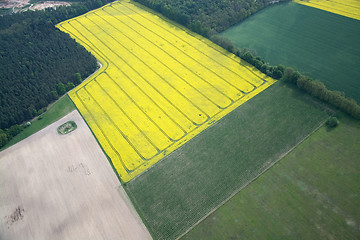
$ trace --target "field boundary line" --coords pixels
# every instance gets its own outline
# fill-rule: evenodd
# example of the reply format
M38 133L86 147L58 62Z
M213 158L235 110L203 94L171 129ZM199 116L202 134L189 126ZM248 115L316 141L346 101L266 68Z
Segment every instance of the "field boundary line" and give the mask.
M127 173L130 173L134 171L128 169L123 161L121 156L119 152L115 148L102 129L99 125L92 113L88 110L87 106L83 102L81 98L79 97L78 92L82 89L87 92L86 87L89 83L93 82L97 77L106 72L110 65L110 62L106 60L108 58L105 56L100 56L104 54L102 54L97 47L93 45L90 40L75 28L70 22L75 21L79 22L77 19L84 16L82 15L75 18L66 21L56 25L60 29L61 28L65 30L73 36L73 38L92 49L97 59L101 66L100 68L89 76L79 85L71 91L77 99L79 99L80 103L91 117L96 126L99 130L103 136L105 140L109 145L117 157ZM68 94L71 100L74 104L77 110L81 115L84 120L95 137L96 140L106 156L111 160L111 159L106 153L93 131L90 127L90 123L88 123L82 115L78 107L70 96L70 94ZM77 34L62 25L67 23L74 30L78 33ZM117 176L118 174L115 167L111 161L111 165L115 172ZM86 41L87 39L88 43L78 37L76 37L80 34ZM102 63L99 59L103 60L105 64ZM120 183L122 182L121 178L119 175ZM85 16L91 12L84 14ZM97 101L94 99L95 103ZM90 11L92 12L96 10ZM138 156L142 157L141 155Z
M91 97L106 116L113 124L117 130L129 144L135 151L143 161L148 161L152 159L163 152L166 148L161 150L156 147L148 138L142 130L134 123L132 123L139 131L149 142L154 147L157 152L157 153L149 158L145 158L136 147L135 147L130 139L128 139L119 127L106 112L101 106L98 102L86 89L87 85L93 82L95 82L101 86L102 85L97 82L96 78L100 76L100 74L106 74L106 68L104 72L102 72L93 79L87 83L79 89L75 91L75 93L79 100L78 92L81 88L87 92L87 95ZM110 50L109 46L96 36L86 27L80 22L76 19L75 21L85 29L106 47ZM141 165L131 170L129 169L124 165L125 168L127 172L132 172L145 163L142 163ZM123 73L115 63L106 57L110 63L120 70ZM128 116L124 113L125 116L132 122L133 120ZM115 54L125 62L117 53L113 53ZM100 30L104 31L97 24L96 24ZM94 46L100 53L101 51L97 48L99 47ZM86 39L87 39L81 32L80 34ZM98 128L101 129L101 127L97 124ZM119 107L120 111L124 111L120 108ZM107 140L110 145L112 145L108 140ZM88 20L92 23L94 21ZM85 106L84 102L83 104L82 102L83 106ZM94 118L93 117L94 122L96 122ZM87 111L90 113L89 109ZM96 51L95 49L92 50ZM87 17L87 15L84 16ZM130 79L129 76L128 79Z
M123 162L120 154L114 147L111 143L108 138L104 132L102 128L100 128L98 123L95 119L95 118L92 113L88 110L87 106L83 103L82 99L79 97L77 91L75 94L77 98L78 98L80 102L83 106L84 108L90 116L101 133L105 139L109 144L109 145L118 157L121 163L124 167L127 172L127 170L126 166ZM89 127L91 130L90 125L87 121L87 124L89 124ZM94 136L96 136L95 133Z
M104 68L102 72L100 72L96 75L92 76L92 78L86 78L87 82L83 81L84 82L77 87L78 88L73 89L73 93L80 102L84 108L91 117L93 121L113 151L120 161L124 168L126 172L130 173L134 171L128 169L123 161L121 156L119 152L114 147L111 142L105 134L102 128L101 128L93 115L88 109L86 105L79 96L78 93L82 88L87 93L86 86L89 84L94 81L99 76L106 71L109 66L109 62L105 60L108 58L104 56L103 57L99 55L102 55L101 51L96 51L95 49L100 50L95 46L93 45L89 39L80 32L74 27L71 25L70 21L79 21L76 19L72 19L64 22L68 24L85 39L90 43L87 43L75 36L77 36L77 35L73 33L74 32L67 29L68 28L62 26L63 23L60 24L60 27L67 30L69 32L74 36L74 38L78 40L87 46L94 51L95 55L101 59L106 63L106 65L105 70ZM93 99L96 103L98 106L99 104L95 101L97 100ZM75 102L70 98L74 103L76 107ZM138 156L142 157L142 154Z
M178 240L184 236L198 225L209 216L214 212L221 207L226 203L233 197L242 190L257 179L263 174L266 172L277 163L296 148L299 145L309 138L312 134L319 130L331 116L330 116L323 121L311 132L307 135L291 148L287 151L279 156L278 159L273 162L268 166L264 169L252 179L247 182L242 186L236 190L216 207L209 212L199 220L187 230L182 234L178 237L175 239Z
M74 112L76 110L84 121L91 133L101 150L105 156L119 182L123 189L126 193L132 205L136 211L142 222L145 226L152 238L155 239L154 234L148 223L143 216L142 213L138 207L133 199L133 197L126 187L126 182L124 182L121 178L114 165L111 159L106 152L102 146L91 128L78 108L74 102L75 108Z

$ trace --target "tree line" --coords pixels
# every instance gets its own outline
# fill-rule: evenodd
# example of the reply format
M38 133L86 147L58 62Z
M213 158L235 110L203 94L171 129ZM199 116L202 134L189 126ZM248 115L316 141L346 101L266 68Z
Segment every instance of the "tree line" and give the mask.
M82 79L93 73L97 67L97 61L90 53L67 34L57 29L54 24L69 19L106 4L110 0L87 0L82 2L73 3L71 7L62 6L55 9L47 9L39 11L30 11L8 15L0 16L0 132L0 148L4 145L23 128L21 124L44 112L49 104L68 91L81 83Z
M214 35L209 38L217 44L230 52L231 52L255 67L263 73L275 79L296 85L300 89L305 91L311 95L339 109L357 119L360 119L360 105L354 100L346 97L344 92L329 90L322 82L303 75L291 67L286 67L282 65L272 66L265 61L262 57L258 56L252 51L250 49L244 48L240 50L228 39L218 35Z
M250 50L246 49L239 51L234 46L233 52L238 56L244 60L251 64L259 70L269 76L282 81L288 83L296 85L299 89L303 90L312 96L317 98L339 109L353 117L360 120L360 105L354 100L346 97L344 92L329 90L322 82L303 75L291 67L285 67L282 65L275 66L271 66L267 63L260 57L253 54Z

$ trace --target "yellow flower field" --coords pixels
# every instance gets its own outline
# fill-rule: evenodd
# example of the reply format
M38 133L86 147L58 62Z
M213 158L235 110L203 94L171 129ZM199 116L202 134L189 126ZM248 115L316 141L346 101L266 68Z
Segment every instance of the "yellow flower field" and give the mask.
M321 9L326 11L335 13L341 15L359 20L360 20L360 0L294 0L295 2L312 7Z
M126 1L118 1L78 17L59 24L58 28L68 33L92 53L102 64L101 69L71 92L70 96L95 135L104 150L109 157L122 180L126 183L151 166L234 109L271 85L275 81L233 55L202 37L145 10L139 5Z

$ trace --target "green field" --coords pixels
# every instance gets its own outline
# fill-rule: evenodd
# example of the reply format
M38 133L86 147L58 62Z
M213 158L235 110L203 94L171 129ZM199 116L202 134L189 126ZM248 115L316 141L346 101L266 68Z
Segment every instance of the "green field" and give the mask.
M360 122L343 116L340 125L335 129L330 131L325 127L321 128L273 167L212 214L186 235L183 240L198 239L252 239L256 240L267 239L360 239L359 221L360 217L360 167L359 163L360 155Z
M0 150L3 150L17 143L47 126L63 117L72 111L76 109L75 106L71 100L68 95L65 95L54 103L54 104L49 107L47 111L36 119L32 121L30 126L26 128L12 139L2 148Z
M279 159L285 153L319 126L328 116L320 104L304 93L295 88L291 88L280 83L276 83L226 116L217 123L191 140L185 145L168 156L146 172L126 184L126 190L155 239L174 239L182 234L189 228L234 193Z
M360 103L360 71L358 70L360 65L360 21L335 14L314 8L290 2L269 7L258 13L252 16L243 22L223 32L222 36L229 38L240 48L245 47L252 49L272 65L282 64L286 66L291 66L297 69L303 74L322 81L329 89L344 91L348 97L351 97Z

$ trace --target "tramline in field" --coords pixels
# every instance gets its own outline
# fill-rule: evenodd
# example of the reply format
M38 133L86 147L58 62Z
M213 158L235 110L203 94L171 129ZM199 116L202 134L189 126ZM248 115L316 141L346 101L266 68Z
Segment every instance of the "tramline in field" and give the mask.
M70 96L109 157L122 180L127 182L237 107L271 85L274 81L244 62L228 52L207 40L138 7L126 1L119 1L84 15L59 24L58 28L68 33L94 54L103 65L98 72L71 92Z
M301 0L294 0L295 2L312 7L318 8L326 11L335 13L341 15L359 20L360 20L360 1L358 0L305 0L307 1Z

